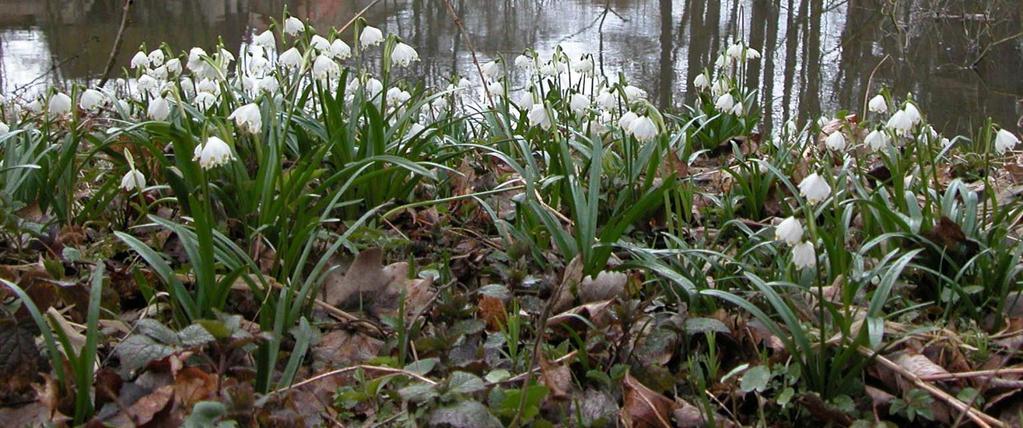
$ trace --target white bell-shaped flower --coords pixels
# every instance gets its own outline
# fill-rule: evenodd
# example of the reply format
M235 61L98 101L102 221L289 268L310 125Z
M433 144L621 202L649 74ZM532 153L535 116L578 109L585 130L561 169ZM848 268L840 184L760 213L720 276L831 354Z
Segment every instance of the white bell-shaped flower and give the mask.
M623 90L627 98L631 101L642 100L647 98L647 92L640 88L630 85L626 85Z
M612 109L616 106L618 101L616 97L611 93L607 91L603 91L596 97L596 103L603 109L608 110Z
M331 44L329 49L332 56L335 60L342 61L347 59L351 57L351 49L347 43L340 39L335 39Z
M133 168L124 174L120 182L120 188L127 192L131 192L137 189L142 191L146 186L146 179L143 173Z
M577 114L581 114L586 111L590 104L589 98L582 94L578 93L573 93L570 99L570 107L573 112Z
M366 26L362 31L359 37L360 44L362 48L366 48L378 45L384 41L384 37L382 31L376 27Z
M914 123L910 115L905 110L897 110L887 122L886 126L901 135L907 135L912 129Z
M490 82L487 86L487 93L492 96L499 96L503 95L504 91L504 86L499 80L494 82Z
M106 96L100 91L93 89L87 89L81 94L79 102L79 107L83 110L90 112L94 112L105 105L107 100Z
M717 78L712 85L711 89L714 96L719 97L730 92L731 88L731 84L726 79L722 78Z
M1020 142L1019 138L1011 132L1002 128L995 136L995 149L999 154L1003 154L1012 149Z
M727 48L726 53L727 56L734 60L737 60L741 58L744 50L743 45L739 43L733 43Z
M638 120L638 115L632 111L628 111L622 115L618 122L619 127L627 133L631 133L632 124L637 118Z
M652 119L645 115L644 116L640 116L633 120L629 128L630 132L638 141L643 142L649 141L655 138L658 134L658 130L657 126Z
M173 76L177 76L181 74L182 68L181 60L177 58L172 58L166 62L165 66L168 73Z
M296 69L300 67L303 61L303 56L301 52L296 48L293 47L280 54L278 58L279 64L285 67L292 69Z
M730 93L726 93L717 98L715 104L715 108L720 111L725 112L731 111L735 104L735 101L733 97Z
M882 114L886 114L888 111L888 107L886 99L881 95L875 95L868 103L868 109L872 112Z
M162 65L148 71L146 74L161 82L167 80L169 74L166 66Z
M801 241L804 232L802 226L799 221L793 217L788 217L779 224L775 229L775 239L783 241L790 245L795 245Z
M878 151L884 149L889 143L890 138L888 136L885 132L878 130L872 130L865 138L865 143L874 151Z
M519 69L524 70L531 68L533 64L532 60L528 57L524 55L518 55L514 61L514 66Z
M729 112L734 115L737 116L744 116L745 112L745 108L743 103L741 102L737 102Z
M544 104L542 103L538 103L531 108L527 116L531 126L539 126L545 130L549 130L552 126L553 123Z
M319 55L314 62L312 69L312 73L314 78L322 81L331 78L336 78L340 73L340 67L330 58L325 55Z
M299 18L295 17L288 17L284 23L284 33L290 36L294 36L302 33L305 29L305 24Z
M158 97L150 101L147 111L147 115L151 120L160 121L166 120L170 114L170 103L166 98Z
M67 94L61 93L57 93L50 98L48 105L48 111L51 115L56 116L62 115L70 113L72 106L72 100Z
M259 134L262 130L262 121L260 109L258 105L254 103L250 103L242 106L233 111L229 117L230 120L234 120L237 126L243 131L250 134Z
M382 93L383 89L383 85L381 81L375 78L370 78L366 80L364 86L363 84L364 93L367 99L374 99Z
M274 94L278 91L280 86L277 78L273 75L268 75L258 80L257 86L257 91L270 94Z
M419 61L419 55L417 51L409 45L399 42L393 47L391 58L393 64L402 67L407 67L414 62Z
M214 136L209 138L204 144L195 147L193 161L198 161L200 165L205 171L225 164L234 158L231 149L226 142L219 138Z
M844 151L846 147L846 139L844 135L841 131L835 131L826 138L825 143L826 147L831 150L836 151Z
M253 38L253 44L262 47L266 49L276 49L276 38L273 32L269 30L266 30Z
M592 56L587 55L582 57L577 61L573 63L572 67L573 71L585 76L591 75L594 71L595 65Z
M0 121L0 137L2 137L6 135L10 132L10 128L8 124L7 124L2 121Z
M496 80L500 76L501 72L501 67L498 61L494 60L486 63L481 66L482 71L485 77L490 80Z
M386 98L388 104L392 106L399 106L411 99L411 94L408 92L396 87L392 87L387 91Z
M825 200L831 193L832 189L825 179L816 173L812 173L801 181L798 186L800 190L800 194L806 198L811 203L816 203Z
M330 56L330 42L325 38L317 34L312 36L310 40L310 46L318 51L322 54Z
M917 108L913 103L910 102L905 105L904 110L906 114L912 122L914 126L918 124L922 121L922 116L920 112Z
M815 249L812 243L808 242L802 242L792 247L792 262L797 268L801 270L815 267L817 260Z
M158 67L164 64L165 59L165 55L163 51L159 49L151 51L148 55L149 67Z
M149 58L146 53L140 51L135 54L131 60L130 65L132 69L146 69L150 66Z
M695 77L693 83L695 88L699 90L705 90L710 89L711 85L709 77L705 73L701 73Z

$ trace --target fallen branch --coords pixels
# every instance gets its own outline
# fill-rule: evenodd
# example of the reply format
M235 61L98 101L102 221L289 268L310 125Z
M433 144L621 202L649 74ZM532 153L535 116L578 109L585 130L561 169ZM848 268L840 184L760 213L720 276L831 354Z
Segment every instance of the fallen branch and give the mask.
M874 357L877 362L901 375L919 388L926 391L939 400L943 401L956 410L964 413L979 426L984 427L1006 427L1003 422L972 407L937 387L925 381L915 374L902 367L884 356L877 354L871 349L862 346L857 349L862 354L869 357Z

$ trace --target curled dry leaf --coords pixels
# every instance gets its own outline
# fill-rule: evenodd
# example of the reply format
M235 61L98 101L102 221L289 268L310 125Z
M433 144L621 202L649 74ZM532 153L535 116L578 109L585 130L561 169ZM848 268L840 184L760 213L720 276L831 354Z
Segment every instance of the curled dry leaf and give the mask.
M378 248L370 248L359 253L347 270L343 277L338 277L336 271L328 275L324 284L325 294L324 301L330 305L342 307L362 301L362 297L369 299L381 292L387 287L389 280L383 269L383 252Z
M402 294L406 296L406 316L414 316L422 312L433 298L432 279L408 278L409 265L404 262L383 266L383 252L378 248L370 248L359 253L342 278L335 273L329 274L325 282L325 302L330 305L345 308L364 308L375 317L392 316L399 307Z
M622 418L631 426L639 428L645 427L670 428L670 418L672 413L677 407L676 403L664 396L646 387L629 374L626 374L623 385L624 391L624 405L621 411Z
M948 375L949 373L946 369L936 364L925 356L921 354L913 354L904 352L897 355L893 359L897 364L918 377L925 378L936 376Z
M578 287L581 302L586 303L612 299L623 295L629 277L625 273L609 271L601 271L596 277L590 276L583 278Z
M565 268L561 283L556 291L558 295L552 296L551 309L554 312L560 312L570 307L574 299L574 290L581 282L583 275L583 263L580 257L576 255Z
M548 326L553 327L565 325L577 332L584 332L589 326L581 320L588 319L596 327L600 328L610 325L613 319L610 309L615 301L609 300L606 301L590 303L575 307L551 317L548 321Z
M550 391L552 399L560 400L568 398L572 387L572 376L569 367L565 364L557 364L549 361L541 356L540 363L543 383Z
M873 406L876 407L887 407L895 397L887 392L878 388L873 387L865 384L865 391L867 396L871 398Z

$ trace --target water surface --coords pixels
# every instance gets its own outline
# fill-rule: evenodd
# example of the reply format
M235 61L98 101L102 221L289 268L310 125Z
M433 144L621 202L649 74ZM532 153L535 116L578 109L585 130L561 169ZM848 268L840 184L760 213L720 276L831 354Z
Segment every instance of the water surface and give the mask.
M765 54L753 67L748 84L762 87L767 126L792 118L805 120L843 108L860 111L865 95L885 85L901 95L912 93L936 127L948 133L968 133L989 116L1010 129L1019 130L1023 107L1023 5L1020 0L830 0L450 0L481 58L512 57L531 47L548 54L559 45L571 54L593 52L606 73L624 70L637 85L649 90L656 104L667 108L691 99L691 81L730 38L741 37ZM122 0L0 0L0 93L27 94L43 85L96 78L104 69L121 17ZM145 43L150 49L164 41L180 51L195 46L210 48L221 38L228 46L238 46L281 14L284 7L321 29L342 25L372 0L136 0L117 65L127 65L134 48ZM423 59L413 71L432 84L444 83L454 70L470 71L471 56L443 0L380 0L365 14L370 23L398 35L418 49Z

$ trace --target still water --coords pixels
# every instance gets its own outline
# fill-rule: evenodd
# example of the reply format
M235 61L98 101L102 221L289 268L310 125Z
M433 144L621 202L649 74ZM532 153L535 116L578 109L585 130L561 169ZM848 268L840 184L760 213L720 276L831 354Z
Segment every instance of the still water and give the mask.
M692 80L730 38L741 37L764 54L750 75L748 85L761 87L767 127L795 117L803 121L844 108L859 111L866 94L886 85L900 95L912 93L936 127L947 133L969 133L990 116L1009 129L1020 130L1023 110L1023 0L617 0L378 0L365 15L369 22L388 33L396 33L419 50L422 60L414 71L431 85L447 81L454 69L466 73L473 60L444 2L450 1L483 60L502 55L510 59L530 46L547 55L559 44L573 56L592 51L606 74L622 70L662 107L676 106L691 99ZM98 77L105 65L121 18L123 0L0 0L0 93L25 95L43 86ZM136 0L131 8L130 22L117 65L126 65L136 46L145 44L151 49L164 42L181 51L197 45L209 49L221 38L227 46L237 47L280 15L284 7L322 30L342 25L373 0Z

